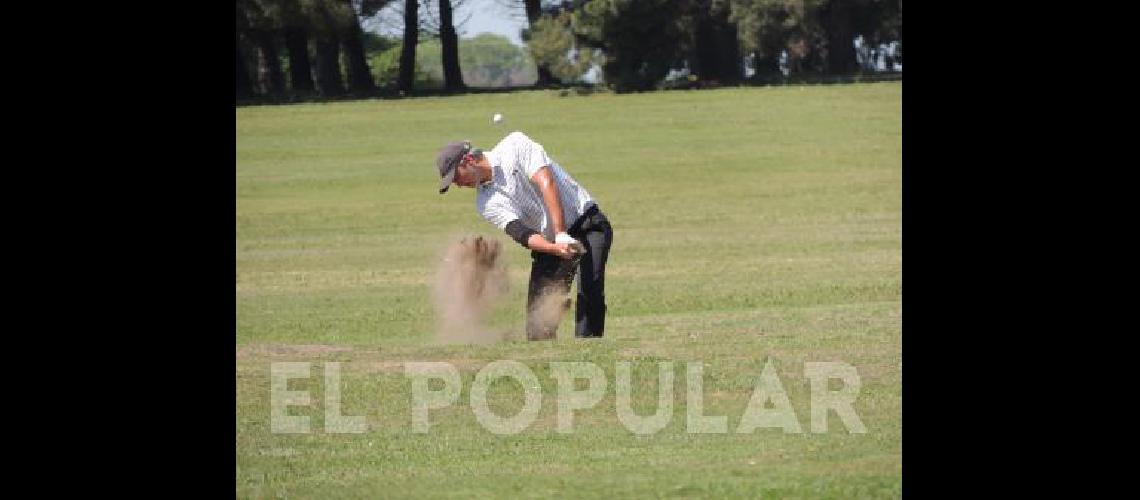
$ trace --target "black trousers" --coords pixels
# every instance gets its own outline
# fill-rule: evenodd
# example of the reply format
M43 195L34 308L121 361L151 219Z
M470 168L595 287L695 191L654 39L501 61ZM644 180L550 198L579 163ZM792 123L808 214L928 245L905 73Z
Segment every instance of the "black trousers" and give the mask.
M553 255L532 251L532 266L529 283L527 311L527 339L536 340L553 338L562 315L568 308L570 287L576 272L579 278L575 318L575 337L603 337L606 311L604 289L605 267L612 242L613 232L608 220L595 204L581 216L567 229L567 233L582 243L586 249L586 253L571 260L563 259ZM567 299L551 303L540 298L548 296L552 292Z

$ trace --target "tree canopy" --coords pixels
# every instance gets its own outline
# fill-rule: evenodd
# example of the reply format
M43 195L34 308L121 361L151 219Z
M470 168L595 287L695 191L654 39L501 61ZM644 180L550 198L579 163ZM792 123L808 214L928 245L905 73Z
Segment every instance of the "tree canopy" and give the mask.
M517 47L504 37L486 34L459 39L452 14L463 0L236 0L235 94L241 99L293 95L370 95L379 91L437 88L437 82L453 92L472 87L566 84L579 83L591 69L600 69L603 81L619 92L658 89L669 74L685 69L694 80L727 83L744 81L744 60L752 60L756 78L765 79L789 73L845 75L860 71L853 42L857 36L871 46L897 41L891 55L901 59L902 0L516 0L526 11L528 26L521 34L527 47ZM402 40L366 32L360 23L392 8L397 8L405 27Z

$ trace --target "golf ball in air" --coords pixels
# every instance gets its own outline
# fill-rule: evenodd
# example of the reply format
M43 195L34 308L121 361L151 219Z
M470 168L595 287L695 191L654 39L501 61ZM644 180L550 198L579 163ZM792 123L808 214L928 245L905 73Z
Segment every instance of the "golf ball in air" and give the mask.
M493 117L492 119L493 123L497 123L496 124L501 122L503 118L502 114L500 114L496 113Z

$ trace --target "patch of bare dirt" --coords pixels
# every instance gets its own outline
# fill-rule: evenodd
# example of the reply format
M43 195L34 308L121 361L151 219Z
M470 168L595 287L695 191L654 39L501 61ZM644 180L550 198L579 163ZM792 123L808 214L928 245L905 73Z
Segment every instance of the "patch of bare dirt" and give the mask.
M253 357L313 357L332 353L353 351L352 347L316 344L253 344L236 347L236 359L247 359Z

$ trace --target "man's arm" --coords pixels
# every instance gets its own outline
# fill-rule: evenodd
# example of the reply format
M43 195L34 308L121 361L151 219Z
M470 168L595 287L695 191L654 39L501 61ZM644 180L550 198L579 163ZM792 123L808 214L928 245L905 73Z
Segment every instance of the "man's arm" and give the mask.
M553 243L546 240L544 236L531 228L527 227L517 220L513 220L506 225L505 232L521 245L529 249L539 252L551 254L564 258L569 258L573 256L573 251L568 243Z
M566 232L566 228L557 185L548 166L543 166L536 171L531 177L531 181L535 183L541 193L551 221L553 232L556 234Z
M567 229L557 183L554 178L551 160L542 145L534 141L521 132L517 131L507 136L513 141L515 157L518 167L538 189L545 205L551 227L556 237L556 241L564 241L571 238L565 234Z

